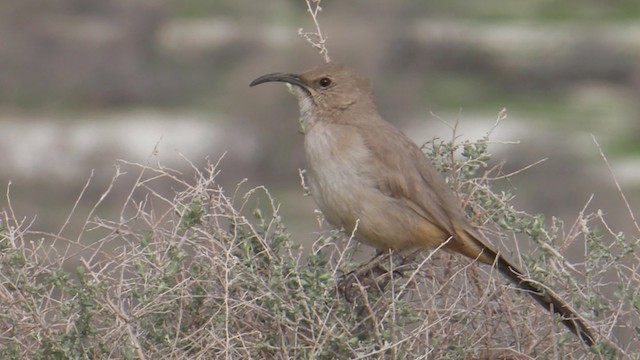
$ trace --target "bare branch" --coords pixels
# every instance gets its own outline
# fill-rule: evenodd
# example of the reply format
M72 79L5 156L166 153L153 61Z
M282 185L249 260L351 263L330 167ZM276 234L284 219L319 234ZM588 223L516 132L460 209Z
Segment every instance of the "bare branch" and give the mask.
M315 27L315 32L305 32L303 28L299 28L298 35L305 39L308 42L315 48L319 50L319 52L323 57L326 63L331 62L330 58L328 54L328 50L326 46L326 42L328 38L322 31L318 21L318 13L323 10L320 5L321 0L305 0L307 7L307 11L310 15L314 23Z

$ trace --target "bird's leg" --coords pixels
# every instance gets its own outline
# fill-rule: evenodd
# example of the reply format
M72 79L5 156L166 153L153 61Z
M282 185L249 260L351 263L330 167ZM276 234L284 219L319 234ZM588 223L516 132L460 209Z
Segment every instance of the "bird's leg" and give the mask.
M389 270L382 266L384 263L388 263L393 255L391 251L386 252L380 251L368 262L345 275L338 283L338 291L344 296L347 301L352 302L358 292L370 288L376 289L377 291L382 292L393 278L394 274L402 276L402 272L398 269L393 268Z
M399 266L394 271L403 277L404 268L415 261L419 254L420 254L425 251L424 250L423 248L418 248L420 249L416 249L411 252L404 255L403 256Z

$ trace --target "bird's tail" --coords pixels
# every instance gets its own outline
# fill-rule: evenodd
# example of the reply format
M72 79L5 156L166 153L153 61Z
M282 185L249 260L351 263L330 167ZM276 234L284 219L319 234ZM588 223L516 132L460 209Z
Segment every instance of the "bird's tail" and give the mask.
M479 236L469 231L460 231L457 236L462 237L457 241L453 241L449 247L469 257L490 265L495 265L501 273L505 275L519 287L524 290L538 302L543 307L554 314L560 315L563 323L567 328L581 339L584 343L590 347L594 345L595 341L594 332L569 304L563 300L551 290L527 278L521 270L507 259L498 253Z

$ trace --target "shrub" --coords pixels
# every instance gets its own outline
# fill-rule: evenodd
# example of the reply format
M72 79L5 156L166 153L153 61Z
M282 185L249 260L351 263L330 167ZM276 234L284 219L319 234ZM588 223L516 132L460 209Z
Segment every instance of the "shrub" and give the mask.
M500 247L512 258L523 258L530 276L554 289L585 316L604 340L589 353L573 335L528 297L488 267L438 249L426 250L382 291L361 287L351 303L337 291L340 277L357 266L353 258L359 246L338 231L323 232L306 257L296 239L291 239L278 212L278 204L263 186L229 195L217 183L218 164L210 164L203 170L193 167L193 181L169 168L120 163L113 183L125 172L139 172L119 218L112 221L89 214L88 221L77 239L30 230L28 219L18 219L10 207L3 212L0 224L0 307L0 357L8 359L28 358L41 359L94 358L155 359L216 358L239 359L431 358L446 359L481 358L606 358L638 356L640 304L637 240L608 229L601 212L581 213L569 230L557 219L517 211L510 203L512 193L491 191L492 182L503 177L500 165L488 169L488 136L476 142L434 141L424 145L425 152L444 173L465 206L471 219L489 236L507 244ZM570 263L562 254L575 243L585 244L586 257L582 263ZM174 192L166 194L156 184L169 181ZM399 262L392 257L387 264L393 271ZM98 203L111 195L111 186ZM526 257L519 252L527 247Z

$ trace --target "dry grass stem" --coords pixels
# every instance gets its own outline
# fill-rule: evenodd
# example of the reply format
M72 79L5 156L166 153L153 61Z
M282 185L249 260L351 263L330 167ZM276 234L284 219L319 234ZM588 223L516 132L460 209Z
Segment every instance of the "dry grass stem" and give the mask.
M307 8L307 11L311 17L315 26L315 32L305 32L301 27L298 31L298 35L305 39L312 47L316 48L323 57L325 62L327 63L331 61L329 56L327 47L326 46L327 36L323 33L318 20L318 16L322 9L320 5L322 0L305 0Z

